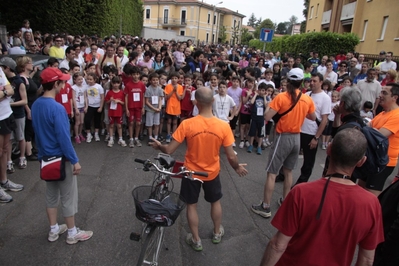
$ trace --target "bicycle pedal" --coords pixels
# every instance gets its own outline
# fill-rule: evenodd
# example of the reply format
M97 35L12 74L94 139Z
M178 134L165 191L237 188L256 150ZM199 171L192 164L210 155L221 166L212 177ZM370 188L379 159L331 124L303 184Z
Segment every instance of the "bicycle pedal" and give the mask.
M133 232L130 234L130 240L136 241L140 241L141 237L141 235L137 233Z

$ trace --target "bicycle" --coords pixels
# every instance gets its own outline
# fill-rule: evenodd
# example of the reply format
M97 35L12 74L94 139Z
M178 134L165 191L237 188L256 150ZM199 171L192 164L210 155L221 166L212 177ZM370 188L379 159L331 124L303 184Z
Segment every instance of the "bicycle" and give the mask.
M176 162L170 155L159 153L156 159L158 164L154 163L149 160L135 159L135 162L143 164L143 171L149 171L152 169L155 173L154 180L151 186L139 186L133 189L132 194L134 199L136 211L136 218L143 222L143 228L141 234L133 232L130 236L130 240L141 241L141 249L137 265L150 265L154 266L158 265L158 259L164 238L164 231L165 227L172 226L182 210L185 208L185 204L178 193L173 192L174 185L171 177L180 178L187 178L194 181L204 182L201 180L192 176L195 175L207 177L209 173L188 170L183 166L181 162Z

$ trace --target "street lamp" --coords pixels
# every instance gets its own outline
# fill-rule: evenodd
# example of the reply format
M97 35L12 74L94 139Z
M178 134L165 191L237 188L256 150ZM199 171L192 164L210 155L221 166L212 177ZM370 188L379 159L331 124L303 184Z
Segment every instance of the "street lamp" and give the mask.
M211 31L212 44L214 44L214 36L216 36L216 34L214 34L215 14L217 4L218 5L223 4L223 1L222 1L214 5L213 6L213 10L212 25L212 33Z

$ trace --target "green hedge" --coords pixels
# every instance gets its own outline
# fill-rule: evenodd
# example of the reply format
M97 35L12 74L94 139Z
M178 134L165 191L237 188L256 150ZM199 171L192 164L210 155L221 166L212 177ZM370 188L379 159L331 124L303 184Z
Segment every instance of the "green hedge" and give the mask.
M62 0L58 1L51 0L20 0L17 5L14 0L2 0L2 7L0 10L0 24L5 24L8 30L17 29L21 28L23 19L29 19L33 30L38 30L44 33L46 32L53 33L86 34L92 35L97 34L102 37L119 33L122 16L122 33L125 34L139 35L143 26L143 2L139 0L80 0L66 1Z
M341 34L329 32L313 32L301 34L274 38L271 43L266 43L266 51L270 51L275 52L279 51L283 53L286 52L293 54L308 54L312 51L318 51L320 56L327 55L332 55L339 54L341 50L348 51L354 51L357 44L359 44L359 38L357 35L350 33ZM264 45L264 43L259 40L252 40L248 43L250 47L255 47L262 50Z

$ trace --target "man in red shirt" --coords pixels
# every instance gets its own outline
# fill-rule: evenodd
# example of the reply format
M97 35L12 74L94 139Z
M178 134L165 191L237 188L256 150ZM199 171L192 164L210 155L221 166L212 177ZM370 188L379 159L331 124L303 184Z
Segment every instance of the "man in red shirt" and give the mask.
M280 208L272 221L272 225L279 230L270 241L264 254L261 265L351 265L356 246L360 245L356 265L372 265L376 246L384 240L381 209L377 197L357 185L350 180L353 171L356 166L361 166L366 160L365 154L367 147L367 141L364 136L358 129L349 128L341 131L336 135L332 144L328 146L327 153L330 157L330 164L325 177L313 182L300 184L294 187L283 202Z
M126 64L123 70L122 79L125 86L124 92L125 94L125 107L126 115L129 120L129 134L130 138L129 143L129 147L133 148L135 145L141 148L142 144L138 138L139 135L142 116L145 111L144 106L144 94L146 90L144 83L140 81L140 72L139 67ZM133 137L133 126L135 123L135 129L134 140Z

